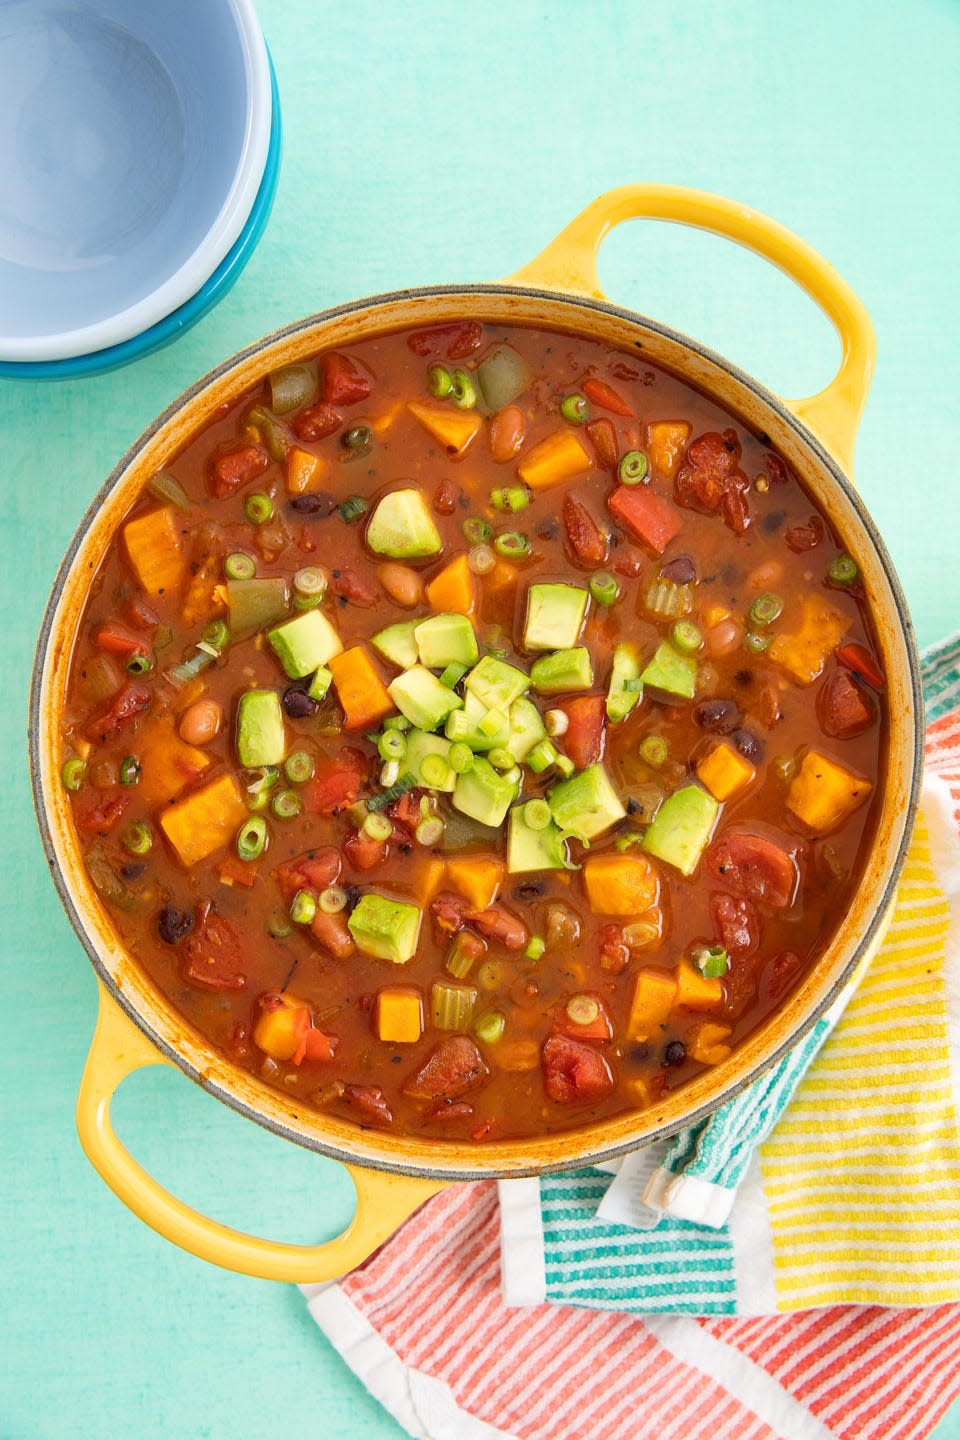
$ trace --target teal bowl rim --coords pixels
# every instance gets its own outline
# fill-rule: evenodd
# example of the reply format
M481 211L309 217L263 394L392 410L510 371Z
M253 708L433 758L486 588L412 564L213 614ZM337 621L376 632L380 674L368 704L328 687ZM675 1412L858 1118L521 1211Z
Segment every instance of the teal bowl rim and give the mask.
M67 379L102 373L122 366L161 348L182 335L226 295L239 276L260 240L270 215L278 184L282 143L282 128L278 85L272 58L268 52L271 87L271 127L264 173L252 208L242 231L227 254L198 291L180 306L145 330L125 341L88 354L56 360L25 362L0 361L0 376L28 380Z

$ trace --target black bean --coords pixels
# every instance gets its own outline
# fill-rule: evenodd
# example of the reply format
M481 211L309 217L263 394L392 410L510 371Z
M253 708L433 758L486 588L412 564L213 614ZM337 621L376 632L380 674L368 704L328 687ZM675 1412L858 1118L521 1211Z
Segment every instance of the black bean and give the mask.
M661 568L660 576L677 584L686 584L693 583L697 577L696 565L689 555L683 554L674 558Z
M513 892L514 898L523 901L528 901L542 897L545 894L546 888L543 882L529 881L516 886Z
M283 705L286 712L291 718L299 719L306 718L315 714L319 708L319 703L307 694L306 690L292 685L283 694Z
M301 514L307 514L320 518L326 518L337 509L338 503L337 498L327 492L317 492L295 496L290 502L291 508Z
M732 700L714 699L703 701L695 707L693 713L694 722L701 728L711 732L727 734L737 728L741 718L738 706Z
M744 668L736 672L734 676L734 683L743 688L747 688L753 685L755 677L752 671L747 668Z
M649 1059L650 1049L649 1045L642 1043L636 1043L630 1046L627 1056L628 1061L632 1063L639 1064Z
M732 732L731 738L738 752L749 760L758 762L762 760L764 752L763 742L749 730L744 728L738 728Z
M539 522L536 529L537 537L547 540L555 539L559 533L559 524L555 519L547 518Z
M147 867L146 862L133 862L122 865L119 872L122 880L127 881L132 881L141 878L146 871Z
M684 1044L678 1040L673 1040L666 1045L663 1055L663 1063L669 1066L674 1067L683 1064L686 1059L686 1050Z
M165 943L173 945L184 939L194 926L194 914L190 911L180 912L173 905L168 903L160 910L157 921L159 936Z
M770 512L764 516L762 524L765 531L769 533L776 533L782 526L786 518L786 512L781 510Z

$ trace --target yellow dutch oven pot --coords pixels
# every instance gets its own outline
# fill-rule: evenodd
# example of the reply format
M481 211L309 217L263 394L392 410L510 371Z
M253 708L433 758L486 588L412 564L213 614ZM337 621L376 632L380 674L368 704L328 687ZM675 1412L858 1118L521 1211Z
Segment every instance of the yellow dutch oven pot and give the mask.
M450 1182L541 1173L609 1159L696 1122L757 1077L805 1033L880 942L909 837L921 776L922 707L916 651L905 602L888 555L849 479L857 426L871 380L876 342L865 307L837 273L799 237L754 210L702 192L655 184L617 188L593 202L536 259L501 284L402 291L342 306L279 330L221 365L184 394L149 428L120 462L82 521L56 581L41 631L31 697L31 761L38 821L58 892L100 979L100 1013L78 1100L81 1144L104 1180L136 1215L175 1244L222 1267L269 1279L314 1283L340 1275L361 1262L421 1203ZM122 518L149 477L164 467L215 408L238 397L269 370L303 359L328 346L343 348L373 333L468 317L571 331L638 353L705 391L756 433L764 432L800 476L862 568L888 684L887 744L881 814L855 897L827 951L775 1013L722 1065L699 1076L648 1111L624 1114L565 1135L475 1146L373 1133L304 1108L216 1054L158 992L122 947L84 870L59 776L59 731L72 644L87 588ZM664 326L608 303L600 290L595 265L600 243L614 225L640 217L684 223L733 239L780 267L818 303L840 333L843 360L833 381L821 393L799 401L782 401L720 357ZM301 1246L268 1241L228 1228L193 1210L159 1185L121 1144L110 1123L110 1098L124 1077L141 1066L171 1062L225 1103L278 1134L347 1164L357 1191L357 1212L345 1232L325 1245Z

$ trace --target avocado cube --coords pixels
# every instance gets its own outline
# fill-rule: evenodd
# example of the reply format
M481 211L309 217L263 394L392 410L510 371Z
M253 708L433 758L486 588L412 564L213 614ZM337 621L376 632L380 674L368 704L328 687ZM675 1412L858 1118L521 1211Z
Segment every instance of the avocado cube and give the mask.
M361 897L348 919L348 927L358 948L368 955L402 964L412 959L416 951L421 923L421 911L416 905L391 899L377 894L367 893Z
M569 691L590 689L593 684L593 671L589 652L584 646L572 649L558 650L535 661L531 670L531 680L535 689L541 693L554 694Z
M483 757L477 757L469 771L457 777L452 800L453 806L462 813L485 825L493 827L501 825L510 806L517 799L518 787L499 773Z
M694 871L709 840L720 808L718 802L705 790L695 785L689 785L667 796L641 841L644 850L678 869L685 877Z
M510 737L509 717L504 714L502 726L490 734L481 729L491 712L474 694L467 690L462 708L449 715L445 728L445 734L448 739L465 743L475 752L506 746Z
M539 711L534 703L522 695L511 706L509 714L509 737L506 742L504 748L508 749L518 763L524 760L536 744L546 737L546 730Z
M463 700L447 687L430 671L419 665L415 665L401 674L387 687L388 693L399 711L416 727L422 730L431 731L439 727L451 712L463 706Z
M541 830L532 829L524 819L524 805L519 805L510 809L508 827L507 870L512 874L554 869L569 868L566 850L566 842L559 827L552 821Z
M586 613L589 596L585 588L560 583L540 583L531 585L528 590L526 619L522 644L526 650L562 650L576 646Z
M310 675L331 658L341 653L343 646L337 632L319 609L312 609L268 631L267 638L289 678L296 679Z
M437 614L415 625L415 638L421 664L429 669L443 669L452 662L471 666L478 660L479 652L475 633L470 619L462 614Z
M440 785L426 780L422 775L421 766L424 759L428 756L435 755L447 761L452 742L444 738L418 729L412 729L406 733L406 749L401 763L401 773L412 775L418 784L449 793L453 791L456 778L453 770L449 768L448 778Z
M401 669L406 669L418 664L418 650L415 636L416 622L411 621L394 624L378 632L371 637L371 643L384 658Z
M610 682L606 702L607 719L612 723L619 723L626 719L642 698L643 690L640 681L640 665L635 647L627 641L615 644ZM628 687L627 681L637 683L635 688Z
M626 816L626 811L601 764L595 764L552 787L547 796L553 818L559 828L589 842Z
M488 654L479 661L464 679L465 689L472 693L487 708L494 708L506 711L514 701L528 689L530 682L529 677L522 671Z
M644 688L678 699L689 700L694 697L697 677L697 661L690 656L682 655L667 642L662 642L640 676Z
M236 728L236 746L240 765L247 769L283 764L286 748L283 715L279 694L272 690L249 690L241 696L238 706Z
M442 548L442 540L428 509L426 501L419 490L410 488L390 492L377 503L368 523L365 537L367 546L377 554L399 559L422 558L439 554Z

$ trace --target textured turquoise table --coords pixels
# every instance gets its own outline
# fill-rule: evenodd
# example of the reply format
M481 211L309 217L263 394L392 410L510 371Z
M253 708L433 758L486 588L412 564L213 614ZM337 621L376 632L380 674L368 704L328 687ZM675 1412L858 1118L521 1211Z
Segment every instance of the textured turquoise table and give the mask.
M180 343L118 375L58 385L0 381L0 444L5 500L0 694L9 777L4 789L3 1162L0 1167L4 1339L0 1381L0 1435L6 1440L198 1440L290 1435L394 1436L400 1433L320 1338L294 1291L219 1273L167 1246L123 1210L80 1156L72 1107L96 1005L93 976L55 900L36 841L23 762L26 691L34 633L58 560L85 505L118 455L158 410L215 361L280 322L354 296L424 282L498 278L528 259L596 192L633 179L673 180L725 192L775 215L814 242L859 289L877 321L881 359L858 450L858 479L905 581L921 642L935 640L960 620L957 363L960 204L956 185L960 12L954 0L864 6L859 0L619 3L505 0L479 5L260 0L282 92L287 145L277 204L266 238L232 295ZM837 349L825 321L784 279L726 244L665 226L623 227L605 247L601 270L610 295L703 338L787 395L814 389L830 375ZM129 1082L117 1102L118 1126L140 1157L183 1195L227 1221L306 1241L346 1220L351 1188L337 1169L256 1131L173 1074L152 1073ZM937 1433L960 1437L960 1415Z

